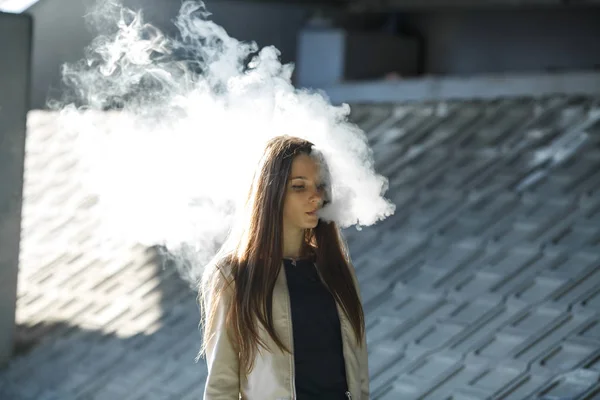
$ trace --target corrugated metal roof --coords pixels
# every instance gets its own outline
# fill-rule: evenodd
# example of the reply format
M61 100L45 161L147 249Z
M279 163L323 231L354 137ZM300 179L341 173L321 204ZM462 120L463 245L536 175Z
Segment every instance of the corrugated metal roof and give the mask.
M397 205L396 215L375 226L346 232L361 284L366 311L373 399L521 399L530 397L592 399L600 393L600 163L598 98L555 96L542 99L525 98L488 101L466 101L354 106L353 119L369 132L378 170L391 178L389 196ZM61 175L60 170L76 171L67 142L57 142L53 115L36 111L29 120L23 218L23 234L17 315L20 354L0 375L0 399L200 399L206 367L192 362L199 344L198 313L194 294L168 269L163 269L152 248L104 248L94 235L96 220L94 200L78 186L77 174Z
M366 298L374 399L521 399L536 395L551 398L583 398L584 393L598 389L600 370L600 325L597 299L600 292L600 154L600 125L596 100L588 98L554 97L541 100L525 99L478 102L434 103L414 106L368 107L357 111L355 118L368 124L379 170L389 174L392 197L398 206L396 215L382 224L351 235L351 244Z

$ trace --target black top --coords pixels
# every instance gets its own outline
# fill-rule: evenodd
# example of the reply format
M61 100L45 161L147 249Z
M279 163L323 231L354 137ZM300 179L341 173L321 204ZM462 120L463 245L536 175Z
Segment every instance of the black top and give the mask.
M297 260L295 266L290 259L284 259L284 263L291 303L291 308L294 344L295 378L296 391L298 400L325 400L345 399L347 388L344 359L342 347L341 327L335 301L333 297L319 278L315 265L310 259Z

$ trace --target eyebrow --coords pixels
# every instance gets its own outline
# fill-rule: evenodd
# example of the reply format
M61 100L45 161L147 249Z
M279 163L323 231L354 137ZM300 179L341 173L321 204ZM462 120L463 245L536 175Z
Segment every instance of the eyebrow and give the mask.
M295 176L297 177L292 177L291 180L299 179L308 180L306 177L302 176Z

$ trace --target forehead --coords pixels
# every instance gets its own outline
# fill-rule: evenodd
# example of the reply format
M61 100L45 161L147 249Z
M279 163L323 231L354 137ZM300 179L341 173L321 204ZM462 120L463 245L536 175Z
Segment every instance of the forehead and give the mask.
M305 177L309 179L315 179L319 177L320 168L318 162L312 157L306 154L301 154L296 156L292 163L291 174L291 178L301 176Z

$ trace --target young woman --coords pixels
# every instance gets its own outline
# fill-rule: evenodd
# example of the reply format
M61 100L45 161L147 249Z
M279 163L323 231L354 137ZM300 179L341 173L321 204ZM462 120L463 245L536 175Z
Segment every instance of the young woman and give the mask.
M204 395L204 400L349 400L369 400L369 383L364 316L357 281L344 243L336 223L320 220L316 212L330 201L329 175L323 159L309 141L282 135L269 141L254 177L246 204L247 213L240 230L229 238L230 247L225 246L204 273L200 290L203 330L203 344L200 354L206 355L208 370Z

